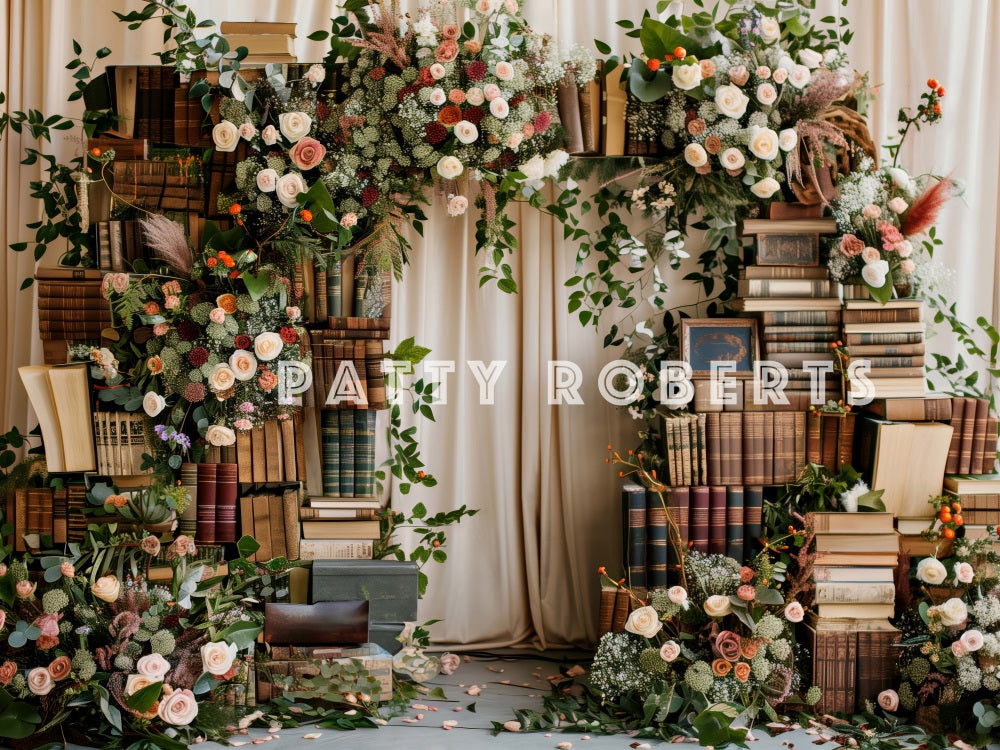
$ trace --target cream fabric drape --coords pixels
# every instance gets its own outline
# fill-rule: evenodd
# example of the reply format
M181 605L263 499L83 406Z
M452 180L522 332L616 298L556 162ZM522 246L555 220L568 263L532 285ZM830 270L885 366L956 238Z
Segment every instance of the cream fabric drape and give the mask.
M601 337L567 316L564 280L572 274L576 248L562 239L562 227L529 209L515 210L521 249L513 263L521 294L512 297L478 285L472 221L447 219L437 198L423 239L414 236L414 254L404 283L394 290L394 342L411 335L432 349L434 360L456 360L457 372L448 376L448 404L436 407L437 421L418 423L424 455L440 486L393 499L397 508L424 501L433 512L466 503L482 512L450 533L448 564L430 569L431 583L420 617L446 619L431 631L440 644L503 645L533 641L546 646L590 643L596 635L597 565L615 566L620 556L617 477L603 461L607 443L626 447L634 441L635 423L600 399L595 381L602 366L617 355L601 348ZM894 129L896 108L916 101L927 78L934 76L948 87L945 122L915 138L903 160L917 172L953 173L969 187L965 203L953 202L942 217L943 262L956 269L955 296L966 319L982 313L997 320L997 226L1000 100L992 93L992 62L1000 52L1000 7L988 0L854 0L845 11L837 0L818 0L818 15L846 13L857 35L850 49L855 65L884 86L872 117L878 141ZM78 39L88 53L105 44L114 50L107 63L155 62L148 54L160 44L158 28L128 33L110 11L141 8L139 0L10 0L0 7L0 85L8 94L7 108L68 112L63 100L72 88L63 66L70 57L70 39ZM28 409L15 367L41 358L31 294L15 291L31 268L30 257L6 253L0 268L5 318L0 327L2 426L27 423ZM615 19L638 19L652 1L528 0L528 14L538 28L553 33L564 47L574 42L589 46L595 37L622 47L626 40ZM317 59L322 53L304 34L327 25L336 3L325 0L196 0L190 4L200 16L217 19L297 20L299 60ZM38 177L38 168L18 166L27 137L6 136L0 148L0 167L5 187L0 205L0 236L5 244L30 238L23 224L38 217L38 208L27 196L27 181ZM546 404L547 361L572 359L584 371L583 406L553 406ZM479 388L467 360L504 361L493 406L479 405ZM81 146L60 134L54 151L64 159ZM689 300L677 274L677 300ZM933 345L945 352L949 342L940 336Z

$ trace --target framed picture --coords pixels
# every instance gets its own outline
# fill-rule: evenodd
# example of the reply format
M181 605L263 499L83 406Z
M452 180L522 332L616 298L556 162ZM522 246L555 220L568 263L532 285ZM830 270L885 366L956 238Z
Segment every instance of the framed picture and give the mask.
M754 361L759 358L759 347L756 320L745 318L713 318L709 319L684 319L680 320L681 358L691 365L693 379L706 379L711 377L711 363L715 361L736 363L736 371L729 376L739 378L752 378L754 369Z

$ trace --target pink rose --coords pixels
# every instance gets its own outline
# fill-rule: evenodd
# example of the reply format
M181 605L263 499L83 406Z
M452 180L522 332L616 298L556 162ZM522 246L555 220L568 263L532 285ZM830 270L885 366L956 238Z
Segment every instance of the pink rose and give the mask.
M253 423L248 419L239 419L234 422L234 427L236 430L245 431L252 429Z
M191 723L198 714L198 705L197 700L191 690L173 690L169 695L161 698L158 708L158 715L165 723L177 726L185 726Z
M490 83L483 88L483 92L486 100L491 101L501 96L502 93L500 88L496 84Z
M168 295L164 301L164 308L168 310L172 310L179 306L180 302L179 298L175 295Z
M968 562L961 562L956 564L954 570L956 582L960 584L971 584L974 578L974 569Z
M461 90L456 88L451 90L448 94L448 100L457 105L460 105L464 103L466 98L465 92Z
M967 654L967 650L965 646L960 639L951 643L951 649L953 654L956 658L960 658Z
M490 102L490 111L492 115L498 119L505 119L509 113L509 106L507 101L502 98L496 98Z
M853 257L862 253L865 248L864 242L854 234L845 234L842 238L840 244L840 249L843 254L848 257Z
M60 571L62 575L66 577L71 578L75 575L75 566L68 560L61 563L60 567ZM0 627L2 627L1 623Z
M357 225L358 221L358 215L354 212L346 212L340 220L341 225L347 228L353 227Z
M268 125L262 130L261 135L263 141L267 146L273 145L277 142L278 132L276 128L272 125Z
M513 66L508 62L502 61L497 63L494 69L494 73L499 80L506 81L510 81L514 75L514 71Z
M878 696L877 701L879 706L886 711L893 712L897 710L899 706L899 697L895 690L888 689L881 692Z
M459 27L455 24L447 24L443 26L441 33L443 37L450 40L456 40L459 36L460 32Z
M984 641L983 634L978 629L969 629L962 634L960 638L960 642L967 652L971 653L977 651L982 648Z
M33 695L44 696L51 692L55 685L55 682L46 667L37 667L28 672L27 679L27 684L28 688Z
M905 239L898 228L889 222L878 222L877 228L881 235L883 243L883 248L888 250L893 248L897 244L903 242Z
M902 197L895 197L888 202L888 206L895 214L901 214L907 210L908 206L907 202Z
M755 586L748 584L742 585L737 589L737 597L744 601L751 602L755 599L756 595Z
M42 650L47 650L56 646L59 642L59 622L62 617L62 614L45 614L36 618L32 624L40 630L41 632L36 641L37 647Z
M796 601L794 601L787 604L784 610L784 615L789 622L796 623L801 622L804 618L804 610L801 604Z
M915 270L915 265L913 261L909 260L903 260L900 264L900 270L903 274L908 275L912 274Z
M519 9L517 0L504 0L504 6L507 11L512 14L517 13Z
M739 660L741 653L741 639L735 632L724 630L717 635L715 640L714 649L718 655L730 662L734 662Z
M680 647L675 641L671 640L665 643L661 646L660 653L661 658L666 662L672 662L678 658L681 652Z
M867 264L873 263L879 261L881 258L881 254L876 248L870 247L865 247L861 254L863 261Z
M757 77L763 79L767 79L771 77L771 69L767 66L761 65L755 70Z
M15 589L17 596L21 598L29 598L33 593L35 591L36 585L27 580L22 580L17 583Z
M123 293L128 289L129 283L129 278L127 274L123 273L115 273L112 278L112 288L118 293Z
M716 71L716 67L713 61L709 59L705 59L698 62L701 69L702 78L705 79L713 77Z
M730 82L737 86L743 86L749 79L749 72L744 65L738 65L730 68L728 73Z
M217 307L212 309L209 316L211 321L218 324L221 324L225 322L226 314L225 310L221 307Z
M881 208L873 204L868 204L863 208L862 213L865 218L874 219L878 219L882 214Z
M325 156L326 150L324 146L316 140L310 137L306 136L295 143L289 152L289 157L296 166L303 170L308 170L313 168L320 164Z
M431 76L434 80L439 80L445 77L446 73L446 69L439 63L434 63L429 67L429 71Z
M256 133L256 130L252 124L247 121L240 126L239 131L241 137L246 140L251 140Z
M440 658L441 665L440 670L441 674L450 675L454 673L459 667L461 663L461 659L457 654L449 653L445 653Z
M298 320L301 316L301 311L299 307L295 306L288 306L285 310L287 317L292 321Z
M435 51L435 58L438 63L447 63L452 61L457 57L458 51L458 47L457 42L451 39L444 39Z
M169 330L169 326L164 323L158 323L153 326L153 331L154 335L158 336L162 336L166 334Z
M436 87L430 92L429 99L430 103L436 106L440 106L444 104L447 99L446 94L442 88Z
M155 556L159 554L161 546L160 540L155 535L148 535L142 539L140 546L149 556Z
M772 80L777 84L783 84L787 79L788 75L788 71L784 68L777 68L772 75Z

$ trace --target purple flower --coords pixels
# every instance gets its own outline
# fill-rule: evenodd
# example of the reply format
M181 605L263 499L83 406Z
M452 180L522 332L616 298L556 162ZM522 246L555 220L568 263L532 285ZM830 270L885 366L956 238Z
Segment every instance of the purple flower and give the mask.
M155 433L161 440L165 441L169 439L167 435L168 426L164 425L156 425L154 428Z
M191 444L190 437L183 433L174 432L172 437L175 443L180 446L186 449L189 449Z

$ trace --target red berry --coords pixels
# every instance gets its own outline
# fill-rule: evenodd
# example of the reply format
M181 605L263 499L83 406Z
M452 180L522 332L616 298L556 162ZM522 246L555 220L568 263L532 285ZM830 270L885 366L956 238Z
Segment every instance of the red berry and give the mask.
M942 86L938 86L936 90L937 96L941 97L945 96L946 92L946 88Z
M657 71L660 67L661 64L659 59L654 59L647 60L647 67L652 71Z

